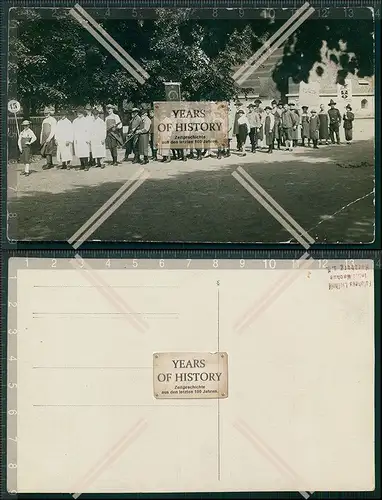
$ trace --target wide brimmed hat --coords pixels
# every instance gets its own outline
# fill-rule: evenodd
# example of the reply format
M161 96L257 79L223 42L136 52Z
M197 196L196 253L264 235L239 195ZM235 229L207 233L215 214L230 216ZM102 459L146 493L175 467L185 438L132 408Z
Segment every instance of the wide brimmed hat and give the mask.
M237 113L244 114L245 114L245 111L242 109L241 109L237 111L239 112Z
M256 104L260 104L263 102L259 99L255 99L254 103Z
M349 103L346 107L346 109L348 109L352 110L352 108L350 104Z
M295 102L292 101L287 103L291 106L295 106Z
M255 107L254 104L250 103L247 107L247 108L251 108Z
M263 109L267 110L267 109L271 110L272 109L271 106L267 106Z
M277 101L276 100L272 100L271 102L271 106L273 104L277 104Z
M314 108L313 110L312 108L311 113L317 113L317 112Z
M115 109L115 106L114 105L109 103L109 104L106 105L106 109Z
M140 112L141 110L139 108L135 107L133 108L132 108L131 112Z
M331 105L336 105L336 101L335 103L332 98L329 103L329 107Z
M29 125L32 123L28 120L24 120L22 123L22 125Z
M304 106L306 105L302 106L302 109L308 109L308 106Z

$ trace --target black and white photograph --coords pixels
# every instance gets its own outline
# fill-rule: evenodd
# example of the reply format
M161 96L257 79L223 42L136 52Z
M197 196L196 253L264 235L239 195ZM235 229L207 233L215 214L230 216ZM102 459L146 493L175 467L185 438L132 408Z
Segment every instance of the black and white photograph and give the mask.
M341 244L373 243L375 236L375 26L372 8L336 8L316 9L306 2L296 9L165 9L96 9L75 4L70 8L11 8L9 15L8 80L8 166L8 239L16 241L67 241L77 248L86 241L189 243L262 243Z

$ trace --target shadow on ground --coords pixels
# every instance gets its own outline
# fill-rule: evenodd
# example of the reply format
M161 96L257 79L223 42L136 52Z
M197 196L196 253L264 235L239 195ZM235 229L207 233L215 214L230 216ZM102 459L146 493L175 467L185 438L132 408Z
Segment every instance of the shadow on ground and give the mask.
M261 152L244 157L234 156L222 162L212 159L196 162L163 164L151 163L147 167L151 177L90 237L94 240L184 242L253 242L274 243L290 241L290 235L231 175L240 165L305 229L319 242L364 243L374 241L374 183L373 140L355 142L350 146L329 146L318 149L301 148L294 153L280 152L271 155ZM67 241L127 180L126 172L135 168L128 163L116 168L125 175L123 179L107 180L116 174L108 166L101 174L54 171L43 172L51 184L56 174L61 183L65 175L87 175L82 185L69 186L64 182L59 192L51 193L39 185L33 190L24 191L9 201L9 211L18 215L9 232L9 238L20 240ZM39 168L32 177L38 180Z

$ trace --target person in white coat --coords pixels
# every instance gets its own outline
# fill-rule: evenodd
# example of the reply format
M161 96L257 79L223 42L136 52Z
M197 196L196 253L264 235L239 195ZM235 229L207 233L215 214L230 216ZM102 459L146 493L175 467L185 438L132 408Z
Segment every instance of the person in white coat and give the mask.
M94 118L91 124L90 133L90 142L91 150L93 158L96 162L96 167L104 168L105 164L101 161L106 155L106 149L105 145L106 135L106 124L104 120L99 116L99 111L97 108L93 108L93 114Z
M84 109L85 109L85 119L87 120L88 124L88 129L90 130L94 121L94 115L92 106L89 104L87 104ZM89 149L89 166L93 166L95 165L95 161L94 156L92 150L91 144L90 142Z
M67 110L61 110L61 118L58 120L55 131L55 140L57 147L57 162L62 165L57 168L65 169L70 168L70 163L73 158L73 126L71 121L67 117Z
M77 111L77 117L73 122L73 127L74 149L75 154L80 160L81 165L80 168L82 170L89 170L90 137L89 122L85 117L85 110L80 107Z

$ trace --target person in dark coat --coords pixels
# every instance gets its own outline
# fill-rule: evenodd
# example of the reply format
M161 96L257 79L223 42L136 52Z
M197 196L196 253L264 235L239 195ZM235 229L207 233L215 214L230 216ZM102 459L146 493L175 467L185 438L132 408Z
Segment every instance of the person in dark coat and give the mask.
M238 145L240 141L239 136L239 130L238 121L240 114L239 114L242 104L241 102L237 102L235 103L236 109L236 111L234 119L233 130L233 134L236 138L237 144L237 148L239 151L239 149Z
M22 123L23 130L20 133L18 140L18 145L21 155L20 160L24 165L24 172L21 174L29 177L30 173L31 149L31 144L37 140L36 136L30 127L31 122L25 119Z
M128 158L131 152L134 156L133 163L139 163L139 138L137 134L136 135L137 130L141 127L142 120L139 114L139 109L134 107L131 111L131 118L129 123L128 128L127 140L125 148L125 154L124 161L128 161Z
M53 157L56 153L56 149L54 137L57 123L56 119L53 116L54 112L54 108L49 106L44 108L44 113L45 117L42 123L42 126L40 136L41 152L41 156L46 159L46 164L41 168L45 169L43 170L53 168Z
M246 141L250 128L250 126L247 118L245 114L244 110L239 110L238 127L238 151L240 152L244 152L245 155L245 145Z
M302 106L301 123L301 130L302 146L305 146L305 139L309 140L308 141L308 146L309 144L310 133L309 128L309 122L310 118L308 114L308 106Z
M320 124L319 133L319 137L320 143L325 142L327 145L329 142L329 117L327 112L323 104L320 104L320 110L318 114L318 116Z
M278 105L276 101L272 101L272 113L274 117L275 121L274 128L274 140L275 138L277 144L277 148L280 149L281 144L282 140L281 117L282 111L282 104L283 103L279 102Z
M249 123L250 130L249 131L249 135L251 146L251 152L256 154L256 150L258 143L258 131L261 126L260 115L256 112L254 104L249 104L247 108L248 108L247 118Z
M151 125L151 121L148 115L148 111L144 108L141 113L141 124L139 128L136 132L138 136L139 140L139 146L138 159L141 164L145 164L149 163L148 155L149 139L149 133ZM143 160L140 160L140 155L143 155Z
M290 102L290 110L296 115L296 119L297 121L296 125L293 129L292 134L292 141L293 147L296 147L298 144L298 126L300 123L300 113L296 106L294 102Z
M354 114L352 111L351 105L349 103L346 107L346 111L344 115L343 116L343 125L345 134L345 138L347 142L347 144L351 144L351 142L353 138L353 128Z
M155 161L157 160L157 149L155 144L154 143L154 112L151 108L149 111L149 117L151 121L150 130L149 132L150 136L150 148L152 153L152 157L151 159Z
M272 153L273 152L274 142L274 134L275 120L274 115L271 111L273 110L270 106L266 106L265 109L265 114L263 120L263 126L266 143L268 147L268 153Z
M335 107L336 103L331 99L329 103L330 108L328 112L329 120L329 130L331 142L333 145L336 142L340 145L340 137L339 130L341 122L341 115L339 110Z
M118 151L118 147L123 145L122 135L121 137L122 124L121 120L118 114L115 113L117 107L109 103L106 107L108 115L105 117L106 131L105 147L110 150L110 153L112 157L112 165L118 165L119 163L117 157Z
M289 109L289 104L285 102L283 112L281 118L281 122L283 130L283 134L285 138L286 151L293 151L293 133L298 124L297 114Z
M315 110L311 110L311 115L308 126L309 128L309 144L311 139L313 143L313 148L317 149L318 147L319 132L320 126L320 120Z

